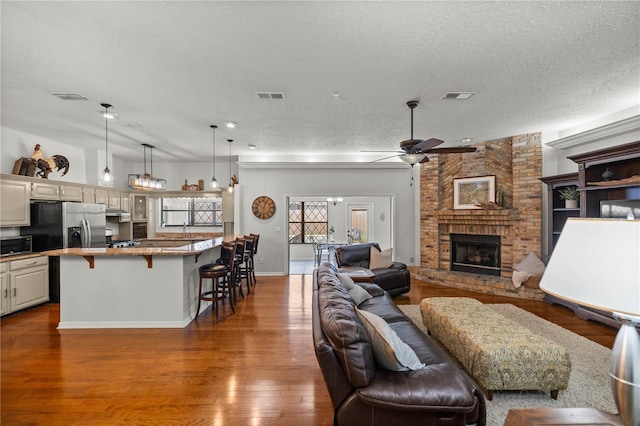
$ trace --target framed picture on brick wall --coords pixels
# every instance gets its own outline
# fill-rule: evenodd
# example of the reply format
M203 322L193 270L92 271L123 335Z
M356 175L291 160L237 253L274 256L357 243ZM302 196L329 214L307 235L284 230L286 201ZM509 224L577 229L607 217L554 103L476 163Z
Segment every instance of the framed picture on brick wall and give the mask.
M490 202L495 202L495 175L487 176L460 178L454 178L454 209L480 209L482 204Z

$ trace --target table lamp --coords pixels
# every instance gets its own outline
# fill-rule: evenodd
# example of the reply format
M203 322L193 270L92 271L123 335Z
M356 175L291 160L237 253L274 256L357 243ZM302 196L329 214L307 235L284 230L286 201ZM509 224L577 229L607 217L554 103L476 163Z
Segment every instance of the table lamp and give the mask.
M611 356L610 379L614 398L622 420L627 425L640 425L640 334L636 328L640 323L640 220L591 219L579 218L568 218L552 253L540 283L540 288L547 293L582 306L612 313L621 326L615 340Z

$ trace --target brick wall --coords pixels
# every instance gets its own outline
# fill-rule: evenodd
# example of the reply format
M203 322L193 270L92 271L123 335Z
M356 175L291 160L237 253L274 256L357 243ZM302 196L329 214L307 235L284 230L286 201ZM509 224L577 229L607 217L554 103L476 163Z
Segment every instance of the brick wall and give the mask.
M531 251L541 256L542 220L542 185L539 179L542 171L542 158L540 133L517 136L476 144L477 152L460 154L433 155L429 162L421 165L420 174L421 191L420 220L420 234L421 242L420 265L412 268L412 274L419 278L454 287L495 294L532 299L541 299L544 294L537 288L537 280L531 279L523 287L517 288L511 282L513 264L518 263ZM449 233L501 235L501 276L495 276L449 271L450 256ZM453 210L453 178L494 175L496 179L496 189L505 194L503 208L496 210Z

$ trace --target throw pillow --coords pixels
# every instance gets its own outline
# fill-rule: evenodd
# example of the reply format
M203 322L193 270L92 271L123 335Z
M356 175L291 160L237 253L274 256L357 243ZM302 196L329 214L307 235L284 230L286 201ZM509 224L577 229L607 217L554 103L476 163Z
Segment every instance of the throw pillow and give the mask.
M388 268L393 264L392 257L392 248L389 248L380 252L378 249L371 245L370 250L370 260L369 269L375 269Z
M545 266L543 262L538 258L534 252L530 252L525 259L516 265L515 265L514 269L518 271L527 272L534 276L538 277L542 276L545 270Z
M354 282L352 278L346 274L342 273L337 273L337 275L340 280L346 289L349 290L355 286Z
M397 371L416 370L424 368L424 364L421 363L414 351L405 343L401 340L393 329L380 317L372 313L355 308L370 338L375 360L382 367L388 370Z
M365 290L361 287L357 285L355 285L349 290L349 293L357 306L361 304L364 301L371 298L373 297Z

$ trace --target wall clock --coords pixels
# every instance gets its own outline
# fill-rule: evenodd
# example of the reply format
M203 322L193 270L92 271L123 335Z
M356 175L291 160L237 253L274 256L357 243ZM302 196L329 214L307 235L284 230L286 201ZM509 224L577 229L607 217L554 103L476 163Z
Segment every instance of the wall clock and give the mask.
M275 203L270 197L266 196L258 196L253 202L252 207L252 211L255 216L260 219L266 219L270 218L274 215L276 208Z

